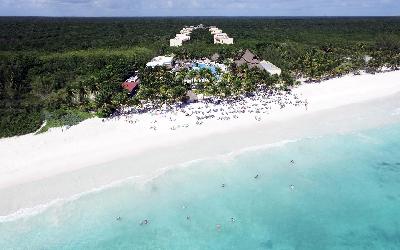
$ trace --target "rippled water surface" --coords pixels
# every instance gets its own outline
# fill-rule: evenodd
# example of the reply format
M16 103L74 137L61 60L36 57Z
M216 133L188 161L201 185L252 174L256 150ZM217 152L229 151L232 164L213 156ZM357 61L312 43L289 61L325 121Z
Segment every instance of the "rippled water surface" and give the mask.
M155 179L144 183L130 181L122 185L84 196L76 200L57 204L37 215L0 223L0 249L239 249L400 249L400 124L349 134L306 139L276 147L253 150L196 162L171 170ZM147 219L148 225L139 224Z

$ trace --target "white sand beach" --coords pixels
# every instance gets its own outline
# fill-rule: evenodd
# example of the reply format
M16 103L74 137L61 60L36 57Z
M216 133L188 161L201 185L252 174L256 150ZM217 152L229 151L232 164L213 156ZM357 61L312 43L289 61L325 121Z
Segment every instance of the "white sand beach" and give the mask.
M400 107L400 70L372 75L364 74L355 76L351 75L318 83L304 84L294 89L291 95L274 96L269 98L255 97L233 104L222 103L218 105L196 103L185 107L184 112L153 112L142 114L133 114L105 120L98 118L90 119L70 128L55 128L45 133L36 135L32 134L16 137L0 139L0 196L2 200L0 207L0 216L8 214L22 208L35 206L59 198L64 198L133 176L145 177L153 176L166 167L186 162L190 160L218 155L249 147L253 147L310 136L321 135L333 132L344 132L360 126L368 128L400 119L398 115L367 120L366 116L378 108L383 108L387 105Z

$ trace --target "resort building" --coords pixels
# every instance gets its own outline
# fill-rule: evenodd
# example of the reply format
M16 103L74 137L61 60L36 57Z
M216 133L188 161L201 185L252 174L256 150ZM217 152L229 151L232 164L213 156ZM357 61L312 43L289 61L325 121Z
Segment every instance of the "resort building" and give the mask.
M134 76L133 76L128 79L121 85L122 87L123 88L128 91L130 95L134 95L136 92L140 83L140 80L138 76L136 75Z
M175 37L176 38L170 39L170 45L171 47L175 47L182 46L183 42L191 40L190 39L190 35L194 28L192 27L188 27L190 28L183 28L178 35L177 33Z
M184 34L176 34L176 35L175 39L179 39L183 41L187 41L190 40L190 36L186 33Z
M278 74L276 75L281 75L281 69L270 62L264 60L260 62L260 64L263 68L265 70L271 74L271 75Z
M154 67L159 66L163 67L172 68L173 65L173 61L174 57L172 56L160 56L153 58L153 59L145 65L148 67Z
M264 69L260 64L258 57L248 50L246 50L238 60L235 60L235 63L237 67L239 67L245 64L250 68L259 67L257 68Z
M281 74L281 69L270 62L264 60L260 61L258 57L248 50L246 50L241 57L241 58L235 61L236 66L239 67L245 64L250 68L252 68L256 67L262 70L266 70L268 72L272 75L276 74L279 75Z
M190 40L190 36L193 31L197 29L202 29L207 28L202 25L202 24L195 27L196 26L185 27L181 29L179 34L176 34L175 38L171 39L170 40L170 46L173 47L178 47L183 45L183 42L188 41ZM214 44L233 44L233 38L230 38L227 34L222 32L222 30L214 26L209 26L209 30L214 37Z
M177 47L182 46L183 42L182 40L175 38L174 39L170 39L170 47Z
M187 27L183 28L180 32L182 34L190 34L194 29L194 27Z
M214 35L214 44L233 44L233 38L231 38L225 33L219 33Z
M214 27L210 28L209 30L213 36L214 35L217 34L222 33L222 30L218 28Z
M210 33L214 36L214 44L233 44L233 38L230 38L227 34L222 32L222 30L214 26L210 26L209 29Z

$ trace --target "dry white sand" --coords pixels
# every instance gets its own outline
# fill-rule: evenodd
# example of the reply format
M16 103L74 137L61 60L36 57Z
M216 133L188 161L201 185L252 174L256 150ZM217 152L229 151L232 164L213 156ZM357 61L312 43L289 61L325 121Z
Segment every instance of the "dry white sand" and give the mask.
M155 114L151 113L130 116L129 120L137 120L137 123L128 123L124 117L103 122L100 118L89 119L67 130L59 128L37 135L32 134L0 140L0 195L8 201L0 206L0 215L25 207L82 192L130 176L141 176L154 174L165 166L215 154L226 153L232 150L298 137L302 126L312 128L307 135L317 134L321 122L332 123L331 119L349 119L364 108L374 108L363 103L388 97L400 92L400 71L371 75L347 76L318 83L301 85L292 91L302 100L306 100L309 105L291 106L282 109L276 105L266 112L240 114L237 119L223 120L213 119L204 121L203 125L196 125L196 115L186 116L182 113ZM189 105L187 112L203 112L208 110L203 103ZM245 106L261 107L260 102L248 99ZM346 116L334 116L333 109L341 108L340 113L346 113ZM228 107L219 106L225 110L217 112L223 118ZM355 127L366 124L358 124L357 119L352 122ZM341 128L333 126L324 126L332 130ZM149 129L156 126L157 130ZM392 102L397 100L392 98Z

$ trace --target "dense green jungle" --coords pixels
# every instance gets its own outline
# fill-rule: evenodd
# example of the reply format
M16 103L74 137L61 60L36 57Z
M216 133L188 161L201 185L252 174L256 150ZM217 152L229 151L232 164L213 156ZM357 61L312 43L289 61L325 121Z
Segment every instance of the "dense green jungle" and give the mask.
M184 99L186 91L191 88L184 80L191 72L172 72L164 68L145 69L145 64L155 56L173 53L178 59L189 59L209 57L218 52L220 62L228 63L230 58L235 59L247 48L259 57L269 61L281 68L283 72L280 77L271 76L256 69L238 68L231 65L230 75L218 81L210 76L209 83L197 90L215 96L230 98L253 93L260 88L273 88L277 86L288 90L300 77L315 82L352 73L356 74L363 70L373 74L385 69L396 70L400 65L400 17L348 17L344 18L324 17L303 18L225 17L141 18L59 18L37 17L0 17L0 138L35 132L46 121L48 126L74 125L92 116L108 117L125 105L141 105L143 100L159 103L173 103ZM197 25L216 26L234 38L234 45L214 45L211 36L203 30L194 32L191 41L178 48L169 48L169 41L183 26ZM138 93L132 97L121 87L121 82L139 70L142 80ZM209 75L205 71L201 77Z

